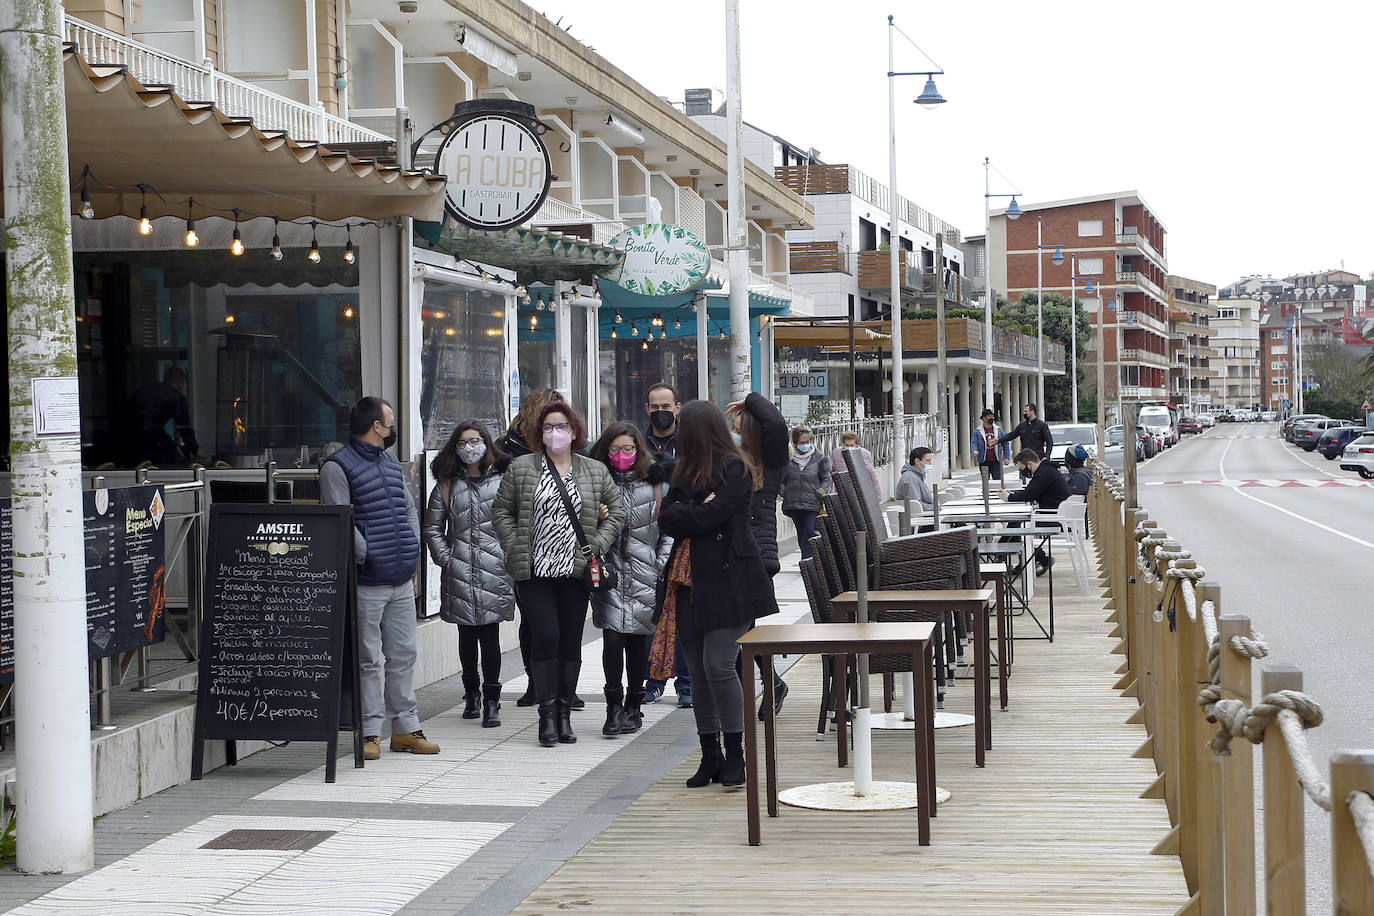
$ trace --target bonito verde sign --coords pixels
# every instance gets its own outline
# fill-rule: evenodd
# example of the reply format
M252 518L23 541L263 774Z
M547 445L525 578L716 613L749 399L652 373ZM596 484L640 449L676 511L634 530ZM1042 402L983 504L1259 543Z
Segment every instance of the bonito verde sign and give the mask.
M705 243L692 233L678 226L659 224L648 224L629 228L617 235L611 244L625 250L626 254L619 273L612 278L613 282L631 292L651 296L665 296L692 290L700 284L709 270L710 258Z

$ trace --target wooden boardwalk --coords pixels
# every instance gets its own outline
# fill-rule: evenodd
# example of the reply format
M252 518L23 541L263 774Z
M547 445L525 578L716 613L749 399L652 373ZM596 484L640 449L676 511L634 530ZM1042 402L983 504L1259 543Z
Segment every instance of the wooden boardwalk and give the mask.
M1139 798L1156 776L1152 761L1131 758L1146 736L1142 726L1125 724L1138 704L1112 690L1121 656L1114 655L1104 598L1078 593L1065 560L1056 566L1057 641L1018 639L1008 711L993 710L994 743L983 770L973 765L972 727L937 730L937 783L953 794L932 822L932 846L917 847L914 811L857 814L801 810L782 805L778 819L763 817L761 847L746 845L745 792L686 788L682 781L695 770L696 753L633 803L612 824L528 897L517 913L577 910L600 912L898 912L960 914L1170 914L1189 899L1177 855L1150 855L1170 828L1163 800ZM823 744L814 737L820 680L819 658L804 657L786 677L792 689L779 722L779 786L847 780L853 771L837 769L833 735ZM874 731L874 778L912 780L910 731ZM946 711L972 713L972 682L963 680L947 697ZM1039 631L1023 617L1015 630L1022 638Z

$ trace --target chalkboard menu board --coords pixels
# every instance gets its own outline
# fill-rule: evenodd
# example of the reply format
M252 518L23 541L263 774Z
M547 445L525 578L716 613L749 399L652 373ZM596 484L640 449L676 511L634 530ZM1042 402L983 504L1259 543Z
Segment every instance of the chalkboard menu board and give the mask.
M104 658L159 642L165 638L165 603L166 585L164 520L166 513L163 490L155 484L88 491L83 493L88 652L90 659Z
M346 638L351 637L353 568L350 506L258 505L213 505L210 513L192 779L200 779L204 740L229 739L229 763L235 762L232 742L237 739L310 740L327 741L326 780L333 782ZM355 765L362 765L361 735L355 732ZM348 674L357 699L355 662ZM361 721L355 709L348 721Z
M165 506L161 486L147 485L83 492L83 501L88 657L96 660L160 642L165 638ZM14 665L13 638L13 519L11 498L0 499L0 684L12 682Z

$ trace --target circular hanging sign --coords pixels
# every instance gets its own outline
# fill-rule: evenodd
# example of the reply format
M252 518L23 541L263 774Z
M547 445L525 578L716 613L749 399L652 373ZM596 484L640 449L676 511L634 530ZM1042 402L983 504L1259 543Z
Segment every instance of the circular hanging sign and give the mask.
M665 296L689 291L699 285L710 269L710 257L705 243L692 233L678 226L661 224L649 224L629 228L617 235L611 244L626 251L620 272L613 281L627 291L650 296Z
M448 177L445 206L448 213L467 226L482 230L500 230L514 227L530 220L545 200L551 183L551 164L547 149L535 130L522 120L502 114L480 114L464 122L445 136L435 155L436 170Z

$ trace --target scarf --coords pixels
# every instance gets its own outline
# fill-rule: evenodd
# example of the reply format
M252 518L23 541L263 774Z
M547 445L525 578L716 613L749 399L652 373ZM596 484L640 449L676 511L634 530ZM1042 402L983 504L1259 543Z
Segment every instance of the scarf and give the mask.
M649 678L664 682L675 676L677 603L680 588L692 586L690 551L691 545L690 539L682 539L674 550L669 567L664 600L658 623L649 649Z

